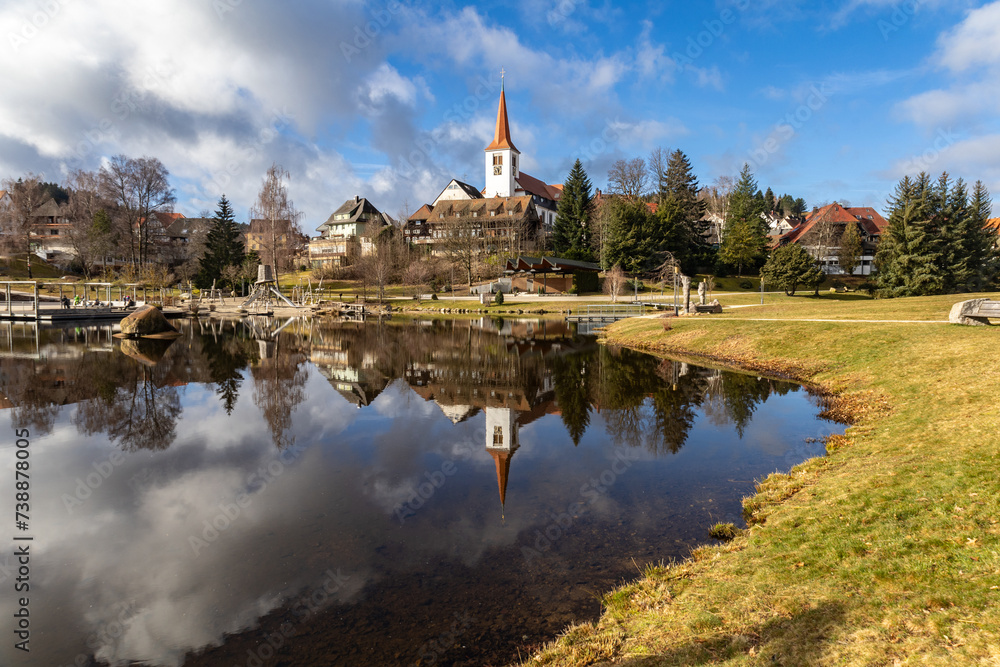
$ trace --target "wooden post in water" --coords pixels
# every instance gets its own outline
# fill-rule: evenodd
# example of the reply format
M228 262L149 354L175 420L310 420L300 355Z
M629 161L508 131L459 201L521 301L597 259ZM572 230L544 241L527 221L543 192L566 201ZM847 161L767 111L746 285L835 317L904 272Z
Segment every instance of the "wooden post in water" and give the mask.
M34 301L34 312L35 320L37 321L39 313L39 289L38 284L36 281L33 285Z

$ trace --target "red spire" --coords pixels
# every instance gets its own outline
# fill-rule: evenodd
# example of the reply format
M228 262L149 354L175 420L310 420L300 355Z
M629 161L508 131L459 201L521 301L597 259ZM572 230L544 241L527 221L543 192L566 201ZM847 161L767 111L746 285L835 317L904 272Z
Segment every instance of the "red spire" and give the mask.
M500 98L494 140L485 150L511 149L517 151L511 140L505 98L505 94L502 88Z
M502 506L505 505L505 496L510 466L510 462L513 452L506 450L489 448L488 452L494 459L495 463L500 497Z

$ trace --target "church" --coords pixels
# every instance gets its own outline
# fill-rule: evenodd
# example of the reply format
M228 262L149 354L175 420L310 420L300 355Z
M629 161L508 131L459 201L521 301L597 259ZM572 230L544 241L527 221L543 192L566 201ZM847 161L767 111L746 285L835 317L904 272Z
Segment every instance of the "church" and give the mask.
M434 254L440 253L446 240L461 226L474 227L474 234L495 242L490 250L518 253L523 251L541 249L552 232L562 185L550 185L520 170L521 154L511 139L504 88L502 83L493 141L485 149L485 185L482 190L456 179L451 181L431 204L426 204L408 218L405 230L407 240L415 245L426 246Z

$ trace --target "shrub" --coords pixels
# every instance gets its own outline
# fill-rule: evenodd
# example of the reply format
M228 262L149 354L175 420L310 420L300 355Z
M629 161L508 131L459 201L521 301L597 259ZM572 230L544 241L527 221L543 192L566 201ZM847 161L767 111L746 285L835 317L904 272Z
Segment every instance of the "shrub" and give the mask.
M431 298L431 300L437 301L438 299L438 297L436 293L432 293Z
M709 535L714 539L722 541L729 541L733 539L740 533L733 523L717 523L709 529Z
M494 300L496 305L500 306L504 304L504 297L502 292L498 291L495 296Z
M745 278L739 281L738 286L742 289L753 289L754 286L751 280Z

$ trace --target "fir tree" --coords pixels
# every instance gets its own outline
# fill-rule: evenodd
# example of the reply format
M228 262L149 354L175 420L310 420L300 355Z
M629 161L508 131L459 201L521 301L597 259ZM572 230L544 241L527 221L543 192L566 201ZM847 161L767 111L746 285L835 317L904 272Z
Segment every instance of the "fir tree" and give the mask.
M579 159L577 159L563 187L563 191L558 204L557 215L553 230L552 244L554 254L568 259L593 260L590 239L590 227L592 208L591 183Z
M975 270L971 283L966 285L967 289L974 291L982 291L991 287L1000 273L1000 251L998 251L998 228L987 225L992 213L990 193L981 180L974 184L970 203L968 220L964 230L969 250L969 263Z
M940 264L942 255L939 236L934 214L936 194L927 174L922 172L915 181L906 175L899 183L890 202L889 227L880 242L876 258L876 265L878 269L877 284L882 296L916 296L940 293L945 285Z
M240 238L240 227L235 221L232 209L226 197L222 195L214 218L212 227L207 234L205 251L200 261L200 270L195 280L201 289L210 287L221 279L223 269L231 265L240 266L245 258L244 246Z
M694 273L696 260L707 249L702 246L696 228L697 223L704 216L705 202L698 197L700 188L688 158L679 148L671 153L665 173L663 195L657 212L658 222L663 238L658 251L670 251L682 264L686 272Z
M814 260L807 250L797 243L791 243L777 249L773 252L761 271L761 277L768 285L783 289L786 295L793 295L798 287L815 288L823 281L823 273L816 265Z
M731 195L720 252L720 260L737 267L738 272L741 276L743 269L756 263L763 256L767 241L767 226L761 215L763 211L763 196L759 191L748 164L744 164L738 181Z
M769 186L764 194L764 198L766 207L765 212L771 212L777 210L776 202L776 198L771 188Z

